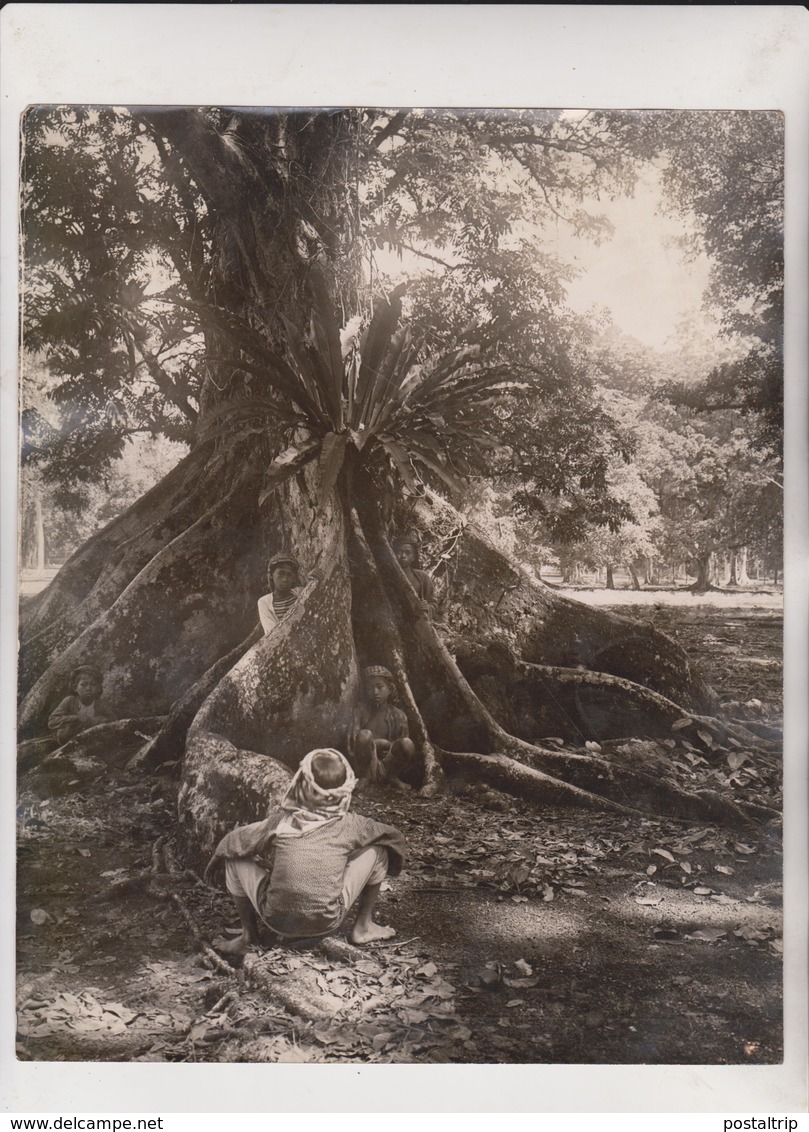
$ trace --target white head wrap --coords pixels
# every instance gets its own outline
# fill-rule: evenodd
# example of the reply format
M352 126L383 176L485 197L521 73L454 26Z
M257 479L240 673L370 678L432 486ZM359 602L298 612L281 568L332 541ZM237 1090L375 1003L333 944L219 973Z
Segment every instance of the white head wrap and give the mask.
M281 804L282 809L287 813L276 829L276 837L296 837L320 825L342 818L348 811L356 780L353 770L342 753L332 748L320 748L309 752L302 760ZM346 775L343 784L332 788L323 788L315 781L312 766L315 757L323 754L337 758L345 767Z

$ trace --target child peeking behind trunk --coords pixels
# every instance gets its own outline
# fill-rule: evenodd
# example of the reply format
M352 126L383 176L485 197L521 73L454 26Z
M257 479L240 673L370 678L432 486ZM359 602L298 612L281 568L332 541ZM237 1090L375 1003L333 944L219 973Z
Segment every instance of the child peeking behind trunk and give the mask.
M268 580L271 591L258 600L258 613L262 628L265 636L271 634L290 612L298 599L300 583L300 569L296 560L290 556L281 554L273 558L268 565Z
M304 757L279 808L264 821L235 829L221 840L205 873L224 860L226 887L234 898L242 929L236 940L215 943L221 952L241 954L259 941L258 917L282 939L322 937L339 929L353 905L358 901L357 916L348 939L357 945L392 938L395 929L374 923L373 913L383 879L400 872L405 854L405 841L398 829L348 812L356 779L348 761L336 749L316 749ZM274 855L271 868L266 861L268 851Z
M435 611L436 597L435 585L429 574L419 568L419 545L417 539L407 536L400 536L393 540L392 547L395 555L409 583L419 598L422 609L431 619Z
M109 721L113 718L106 706L100 699L102 688L102 672L94 665L83 665L76 668L71 674L70 684L71 694L64 698L50 715L48 724L50 731L55 731L58 742L62 744L81 732L98 724Z

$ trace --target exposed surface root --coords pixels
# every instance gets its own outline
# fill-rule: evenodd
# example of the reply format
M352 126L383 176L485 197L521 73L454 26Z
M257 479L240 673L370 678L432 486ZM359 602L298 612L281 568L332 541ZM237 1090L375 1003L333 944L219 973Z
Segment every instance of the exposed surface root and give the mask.
M222 678L245 653L260 639L261 631L257 626L247 638L209 668L174 705L157 734L135 752L126 768L130 770L150 770L166 762L181 759L187 731L200 708Z
M563 597L536 580L492 546L481 533L434 493L427 492L419 501L414 514L428 544L434 528L446 527L449 522L458 532L453 555L446 565L447 619L453 646L471 636L482 642L503 641L516 655L528 662L610 673L654 690L694 712L715 711L717 697L700 676L682 648L654 626Z
M659 693L623 678L605 673L520 662L504 646L490 645L485 649L469 646L459 658L459 664L476 693L508 732L532 743L541 735L561 736L574 743L623 737L630 734L669 739L675 731L687 736L693 743L709 752L732 737L750 750L760 750L766 746L757 735L740 723L690 712Z
M149 717L106 722L87 729L60 746L55 738L36 739L22 742L18 747L18 774L24 774L36 767L52 775L60 772L67 773L81 763L87 764L89 759L101 773L107 767L119 767L123 765L135 749L158 730L163 722L163 717Z
M86 542L61 569L52 583L24 605L20 615L20 636L23 641L31 639L82 603L122 546L156 524L184 499L198 475L208 455L201 447L185 458L154 487L125 512Z
M551 806L568 805L585 809L600 810L628 815L634 812L634 807L605 798L520 763L504 755L493 754L487 755L468 753L441 751L440 758L445 771L466 781L481 781L494 788L538 804Z
M177 893L172 893L171 898L178 909L198 946L212 967L221 973L234 977L234 969L216 953L203 937L193 917L185 904Z
M390 604L381 583L373 555L365 537L356 509L351 511L352 557L356 567L354 628L358 641L358 647L366 663L384 663L391 671L396 681L401 706L408 716L410 735L422 757L421 781L417 784L428 794L441 787L442 772L426 726L412 691L400 635L396 630Z
M652 627L569 601L541 586L462 524L453 536L449 580L450 637L434 625L394 557L371 483L344 483L321 505L317 468L308 467L281 486L261 512L257 505L263 473L234 450L206 468L198 457L167 478L147 509L136 508L87 549L93 564L84 583L74 562L51 598L39 599L27 619L28 644L45 641L48 611L75 629L86 615L101 612L53 662L21 705L21 734L36 734L75 664L92 660L105 670L105 696L145 716L89 730L78 742L52 753L52 739L22 747L22 769L41 761L53 774L73 770L80 779L102 774L113 748L138 772L183 759L180 810L185 829L203 854L229 826L259 819L306 749L321 745L343 746L358 688L358 664L385 664L393 673L422 765L416 784L428 794L440 787L444 770L541 802L629 812L643 811L740 825L766 816L758 806L740 806L711 792L682 789L664 772L598 753L575 753L554 748L549 736L577 746L632 734L667 741L687 735L695 750L718 762L725 743L769 756L772 744L743 725L704 714L712 698L680 646ZM268 638L255 627L255 598L263 583L269 527L278 522L273 538L302 557L312 575L286 619ZM217 474L226 486L211 506L208 481Z

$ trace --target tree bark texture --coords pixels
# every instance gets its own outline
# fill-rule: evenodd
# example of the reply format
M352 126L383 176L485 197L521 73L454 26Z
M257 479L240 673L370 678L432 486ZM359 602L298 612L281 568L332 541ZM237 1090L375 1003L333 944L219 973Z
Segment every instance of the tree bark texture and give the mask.
M439 789L446 774L474 776L539 802L599 807L707 813L706 804L651 785L640 769L610 767L603 759L548 750L543 735L603 738L657 733L671 726L671 715L712 711L716 698L675 643L653 627L563 598L504 557L440 498L427 492L410 510L410 518L427 536L443 526L459 533L446 565L444 621L436 626L425 613L389 545L392 532L376 503L376 487L350 459L323 502L318 467L313 461L278 485L262 504L266 469L281 448L281 425L269 425L264 434L203 439L161 483L82 547L21 615L19 738L41 735L77 664L94 663L104 671L104 696L126 720L160 719L129 763L144 770L182 759L180 817L191 843L203 853L230 826L259 819L283 793L302 755L315 746L345 747L362 666L381 663L392 671L420 760L416 785L427 791ZM205 202L213 233L209 271L188 281L190 299L208 312L209 377L200 402L200 427L225 405L263 394L260 370L229 342L222 319L239 318L241 330L272 346L282 337L281 313L306 314L314 266L350 315L359 309L355 197L350 190L358 120L350 114L301 112L298 116L149 110L142 118L169 149L181 192L190 178ZM256 600L267 591L266 562L279 550L295 555L305 582L296 606L269 637L257 634Z
M445 774L472 775L535 800L572 805L677 809L671 795L640 788L641 778L622 772L618 782L593 757L564 755L543 745L543 735L563 736L573 743L618 736L669 734L673 718L712 709L713 697L678 646L652 627L570 601L537 582L504 557L437 495L419 500L414 517L424 529L451 522L461 529L448 570L445 624L435 626L423 611L389 546L389 533L361 482L352 496L336 490L321 511L314 464L294 476L259 509L255 462L208 459L204 464L217 484L228 468L234 487L208 508L182 497L178 482L192 492L204 474L189 478L186 461L152 495L154 512L138 504L78 552L40 598L28 621L37 641L44 609L62 610L62 621L95 612L103 592L107 605L73 641L47 655L20 709L27 734L40 735L74 665L91 661L105 669L105 695L125 717L161 717L157 731L142 745L130 764L147 768L182 758L181 818L192 842L205 851L230 824L258 819L283 792L301 756L314 746L345 746L350 712L357 699L359 668L381 663L393 671L421 760L420 787L438 789ZM268 556L282 549L296 554L307 578L297 605L271 636L258 636L256 600L266 589L264 569ZM179 514L187 525L169 538L159 532ZM153 556L130 578L151 548Z

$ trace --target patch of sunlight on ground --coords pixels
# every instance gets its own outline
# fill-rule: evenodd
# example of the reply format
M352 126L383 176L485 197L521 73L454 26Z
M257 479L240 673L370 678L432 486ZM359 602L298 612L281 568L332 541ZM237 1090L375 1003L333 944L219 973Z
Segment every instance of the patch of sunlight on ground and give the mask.
M783 594L779 592L752 591L716 592L696 594L686 590L657 590L651 591L559 588L554 591L583 603L598 606L647 605L674 605L696 609L701 607L766 609L780 611L783 607Z

